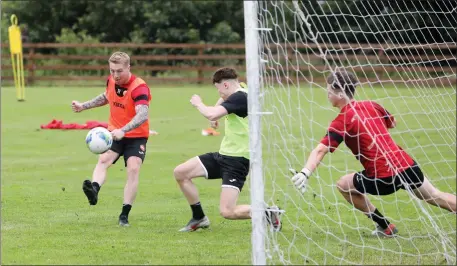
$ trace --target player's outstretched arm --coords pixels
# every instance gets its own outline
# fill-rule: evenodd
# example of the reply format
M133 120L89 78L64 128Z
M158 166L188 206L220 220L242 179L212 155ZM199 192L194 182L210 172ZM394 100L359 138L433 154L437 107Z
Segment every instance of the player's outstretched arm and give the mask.
M190 101L193 106L197 108L202 115L206 118L211 121L215 121L228 114L227 109L220 105L214 106L206 106L198 95L193 95Z
M80 112L89 109L102 106L108 104L108 101L105 95L105 93L103 93L90 100L83 103L79 103L78 101L73 101L72 104L72 108L74 112Z
M311 175L318 166L325 156L328 153L329 149L328 147L321 143L319 143L316 147L310 154L304 168L309 170L309 175Z
M109 103L105 94L106 93L103 93L90 100L83 103L82 104L83 110L85 110L97 107L103 106Z
M210 124L212 128L217 129L219 125L218 122L218 120L212 121L210 119ZM219 106L225 101L221 98L220 97L214 106Z
M328 152L329 151L328 147L321 143L311 152L308 158L304 168L299 172L293 173L295 174L291 179L295 186L303 193L305 193L308 180L311 175L318 166Z

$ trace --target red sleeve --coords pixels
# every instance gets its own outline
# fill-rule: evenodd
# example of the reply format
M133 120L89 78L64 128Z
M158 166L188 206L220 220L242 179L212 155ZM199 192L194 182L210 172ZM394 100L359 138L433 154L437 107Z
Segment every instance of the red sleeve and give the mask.
M345 133L344 122L342 116L338 116L335 120L332 121L327 131L327 133L322 139L320 143L328 147L330 152L334 152L335 150L340 144L343 141Z
M141 84L143 85L140 85L132 91L132 98L135 104L135 106L138 105L145 105L149 106L150 92L150 90L146 84Z
M387 128L393 128L393 123L394 125L395 120L394 116L389 113L386 109L377 103L373 102L373 105L380 115L384 120L386 124Z

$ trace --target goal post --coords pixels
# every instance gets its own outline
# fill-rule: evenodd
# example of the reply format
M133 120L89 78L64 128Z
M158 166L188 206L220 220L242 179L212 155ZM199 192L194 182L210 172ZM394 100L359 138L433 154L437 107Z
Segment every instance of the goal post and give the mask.
M265 265L266 261L265 254L265 221L264 190L262 168L262 150L260 130L261 126L261 117L260 88L260 65L258 33L257 4L255 1L244 1L245 39L246 64L248 91L248 115L250 132L249 136L250 160L250 180L251 188L256 188L250 190L251 202L252 236L252 263L255 265Z
M244 8L251 158L250 184L252 211L252 261L254 265L281 264L456 264L456 215L418 200L412 193L402 190L387 196L368 196L381 213L399 228L399 235L392 239L383 239L370 235L376 224L345 201L336 188L336 181L344 175L361 171L362 166L343 142L333 154L328 154L309 181L307 190L303 195L292 185L289 168L301 169L311 150L319 143L338 111L328 103L325 78L336 69L344 69L355 73L359 81L355 95L356 100L373 100L380 104L396 117L397 127L389 131L394 140L414 158L432 184L439 189L452 194L456 194L456 114L457 46L457 1L323 1L312 0L308 1L244 1ZM283 230L278 233L268 230L264 217L265 206L277 205L285 211L282 215Z

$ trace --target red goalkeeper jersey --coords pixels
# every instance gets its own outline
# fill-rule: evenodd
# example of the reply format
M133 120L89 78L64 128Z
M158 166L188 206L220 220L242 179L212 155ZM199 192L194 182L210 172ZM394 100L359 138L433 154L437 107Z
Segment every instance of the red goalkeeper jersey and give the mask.
M366 175L370 177L383 178L393 176L401 172L410 167L413 163L413 159L399 146L393 140L387 129L393 126L394 118L388 111L378 104L372 101L353 101L343 107L337 117L331 122L327 134L320 142L329 147L330 152L333 152L343 140L347 146L361 163L366 171Z

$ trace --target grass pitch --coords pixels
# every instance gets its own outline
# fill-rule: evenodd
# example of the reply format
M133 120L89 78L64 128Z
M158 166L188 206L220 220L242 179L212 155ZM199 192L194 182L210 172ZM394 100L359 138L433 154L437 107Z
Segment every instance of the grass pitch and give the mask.
M192 214L173 177L174 166L201 153L218 150L222 136L202 137L200 131L208 125L204 118L188 103L192 94L199 93L206 104L214 104L218 98L215 88L207 86L151 87L153 98L150 111L151 127L160 134L149 139L145 163L141 171L139 193L130 215L131 228L120 228L116 223L121 210L125 173L122 160L109 169L107 181L100 192L98 205L90 207L81 189L82 181L90 176L98 158L88 151L84 142L86 130L40 130L40 126L56 118L69 122L83 123L88 120L107 121L108 107L103 107L76 114L71 111L70 104L72 100L88 100L102 92L104 88L52 87L27 87L26 102L16 102L14 88L2 87L1 104L2 125L1 164L2 264L251 264L251 221L231 221L221 218L218 211L220 180L195 179L204 209L212 223L210 229L191 233L180 233L176 231L186 224ZM278 234L268 234L267 242L272 263L315 264L389 264L444 263L444 257L439 253L442 236L431 228L431 223L419 206L423 206L451 242L448 246L455 245L455 217L440 210L416 203L403 191L398 194L380 199L371 197L380 209L399 226L402 238L381 240L368 237L369 229L373 229L372 222L353 210L336 191L334 184L339 176L349 171L360 170L360 165L342 144L341 149L325 159L307 194L300 196L287 181L287 167L301 168L306 156L323 135L326 127L335 114L326 101L326 94L320 89L312 89L294 94L287 90L279 90L266 96L265 108L275 113L264 119L264 158L267 202L280 204L285 210L283 231ZM379 90L367 90L362 96L377 98L396 115L400 114L400 125L392 132L399 144L413 155L433 182L443 190L455 193L455 89L436 89L435 96L390 88L379 88ZM248 183L240 197L239 203L248 203L250 187Z

